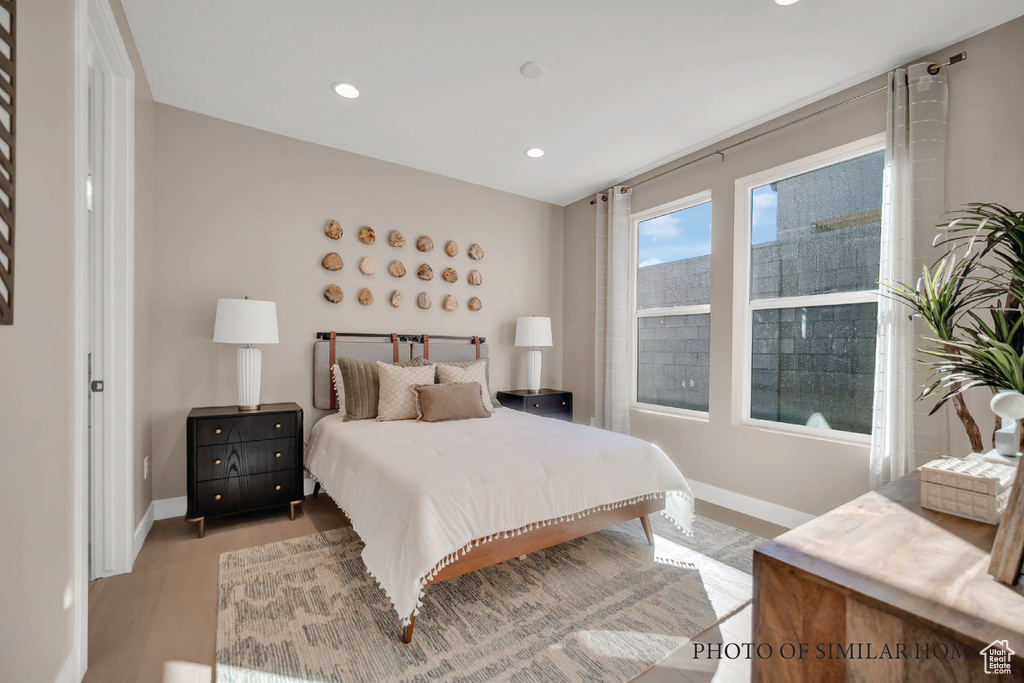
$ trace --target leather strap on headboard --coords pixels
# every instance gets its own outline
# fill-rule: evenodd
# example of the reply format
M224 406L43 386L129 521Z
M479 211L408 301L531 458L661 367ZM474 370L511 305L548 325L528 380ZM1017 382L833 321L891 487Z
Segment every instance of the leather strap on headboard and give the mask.
M395 332L391 334L391 339L393 346L393 362L398 363L400 359L399 352L399 341L398 336Z
M336 333L332 331L330 334L329 343L328 371L330 378L330 409L335 411L338 407L337 402L336 380L333 373L333 366L337 363L336 356Z
M478 336L473 336L472 342L475 346L476 354L476 360L480 360L481 356L481 344L480 340Z
M423 333L422 338L422 342L424 350L424 359L429 360L429 335Z

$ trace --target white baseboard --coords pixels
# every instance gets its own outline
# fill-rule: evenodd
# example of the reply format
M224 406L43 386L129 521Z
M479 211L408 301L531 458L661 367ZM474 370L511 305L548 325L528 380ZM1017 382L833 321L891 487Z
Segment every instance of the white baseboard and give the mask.
M154 516L155 521L177 517L184 517L187 512L187 496L181 496L181 497L153 500Z
M146 538L154 523L154 518L155 502L150 505L136 529L133 538L132 567L136 559Z
M182 497L154 500L151 508L154 520L159 520L185 516L187 512L187 497L183 496ZM311 495L315 482L311 479L306 478L303 483L304 495Z
M69 654L59 674L54 683L80 683L84 677L85 673L83 662L80 661L80 654L77 644Z
M695 498L791 529L801 525L815 518L813 515L697 481L687 479Z

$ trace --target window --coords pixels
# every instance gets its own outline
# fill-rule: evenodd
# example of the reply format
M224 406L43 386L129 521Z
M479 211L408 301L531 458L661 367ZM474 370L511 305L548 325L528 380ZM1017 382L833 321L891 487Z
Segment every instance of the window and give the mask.
M822 433L840 431L859 441L871 432L884 154L880 144L858 145L737 182L746 230L736 246L742 253L744 283L737 294L743 319L744 423L768 422L785 429Z
M633 265L632 294L634 318L633 360L634 374L632 406L688 414L707 414L709 390L711 206L709 191L632 216Z

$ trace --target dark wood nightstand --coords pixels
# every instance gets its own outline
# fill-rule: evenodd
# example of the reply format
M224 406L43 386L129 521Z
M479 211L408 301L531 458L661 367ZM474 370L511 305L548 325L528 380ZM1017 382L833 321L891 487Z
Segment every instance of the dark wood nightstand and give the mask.
M303 410L295 403L262 404L258 411L241 411L235 406L196 408L189 413L187 420L187 484L188 508L187 521L198 522L199 538L204 536L205 518L287 504L291 504L291 519L295 518L295 506L303 503Z
M497 398L501 405L516 410L572 422L572 393L568 391L556 390L548 388L541 388L538 393L525 390L497 391Z

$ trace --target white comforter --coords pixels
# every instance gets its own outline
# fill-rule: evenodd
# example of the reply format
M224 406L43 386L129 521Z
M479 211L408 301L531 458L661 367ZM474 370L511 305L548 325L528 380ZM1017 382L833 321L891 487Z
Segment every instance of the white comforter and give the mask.
M404 624L418 609L421 592L428 578L459 556L472 550L471 541L530 529L542 522L574 517L625 502L664 496L666 503L664 513L687 532L691 526L694 500L685 479L660 448L637 438L501 408L491 418L438 423L356 421L344 423L340 414L324 417L314 427L305 455L305 466L346 513L365 545L361 559L389 597Z

